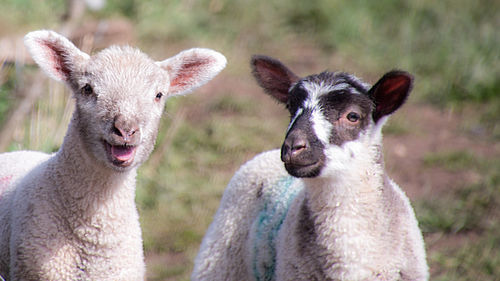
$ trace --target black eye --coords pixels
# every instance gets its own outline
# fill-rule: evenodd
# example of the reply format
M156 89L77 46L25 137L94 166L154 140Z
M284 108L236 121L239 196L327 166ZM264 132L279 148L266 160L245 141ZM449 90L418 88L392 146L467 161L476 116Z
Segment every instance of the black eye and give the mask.
M349 114L348 112L347 119L351 122L356 122L360 119L360 115L358 113L354 112L350 112Z
M91 85L87 83L86 85L85 83L85 87L84 85L81 90L82 94L87 95L91 95L93 92L93 90L91 86L89 86Z
M156 94L155 101L160 101L163 96L163 93L159 92Z

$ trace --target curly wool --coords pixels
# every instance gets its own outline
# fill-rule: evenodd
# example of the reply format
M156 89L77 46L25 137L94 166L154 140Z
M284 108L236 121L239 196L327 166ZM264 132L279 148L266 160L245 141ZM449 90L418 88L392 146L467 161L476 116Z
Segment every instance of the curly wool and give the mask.
M224 56L212 50L195 48L184 51L171 58L157 62L132 47L110 47L92 56L85 54L64 37L52 31L43 30L29 33L25 38L25 42L36 63L53 79L64 82L71 90L76 102L76 107L61 148L53 155L36 152L22 151L0 154L0 275L7 280L145 280L145 267L139 218L135 203L136 176L138 167L147 159L153 149L165 103L165 97L184 94L209 81L225 67L226 61Z

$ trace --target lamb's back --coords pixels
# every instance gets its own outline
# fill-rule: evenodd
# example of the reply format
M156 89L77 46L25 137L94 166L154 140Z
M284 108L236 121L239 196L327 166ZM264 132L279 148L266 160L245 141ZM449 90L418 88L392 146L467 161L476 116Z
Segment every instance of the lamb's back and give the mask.
M7 271L9 260L7 247L9 247L10 225L11 207L11 199L17 183L21 180L32 170L43 162L50 158L51 155L45 153L32 151L17 151L15 152L4 153L0 154L0 237L3 239L0 239L0 276L7 276Z
M254 263L256 256L266 255L269 250L262 248L258 252L253 251L267 240L256 239L257 233L271 226L265 223L274 221L272 214L265 214L265 206L279 195L279 187L289 186L293 180L286 171L280 159L280 150L277 149L261 153L241 166L230 181L224 193L218 210L214 216L214 220L207 231L195 262L192 280L249 280L250 276L255 276L256 273L260 274L260 266ZM264 224L255 223L259 218L263 219ZM268 205L267 211L273 211L272 207ZM232 269L225 271L219 268Z
M41 163L47 160L52 155L41 152L33 151L17 151L13 152L4 153L0 154L0 196L14 185L15 182L23 177L35 167Z

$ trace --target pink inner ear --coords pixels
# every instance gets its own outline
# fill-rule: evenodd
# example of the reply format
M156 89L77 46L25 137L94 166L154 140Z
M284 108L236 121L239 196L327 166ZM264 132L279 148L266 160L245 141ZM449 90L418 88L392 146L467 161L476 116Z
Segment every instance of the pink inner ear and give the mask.
M40 40L39 43L44 46L47 51L47 58L50 62L54 71L54 74L62 80L67 81L71 73L71 70L68 64L67 59L67 52L62 48L56 44L52 44L49 40Z
M400 87L408 87L408 83L409 81L406 77L402 76L398 77L396 77L389 79L383 83L382 87L381 92L388 94L389 94L396 90L400 90Z
M392 77L385 77L377 87L375 91L374 96L376 104L376 109L373 115L374 120L377 122L380 118L384 116L392 113L400 107L404 102L409 93L411 85L411 78L405 75L397 75Z
M210 59L197 59L199 60L189 62L182 65L174 79L170 83L170 87L182 89L191 84L194 78L195 80L199 76L200 70L206 65L210 64Z

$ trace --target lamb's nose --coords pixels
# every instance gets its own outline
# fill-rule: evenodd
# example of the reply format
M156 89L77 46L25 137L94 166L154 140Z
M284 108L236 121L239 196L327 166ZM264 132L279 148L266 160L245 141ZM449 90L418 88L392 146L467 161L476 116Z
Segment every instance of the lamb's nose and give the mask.
M125 119L123 115L119 115L115 118L114 122L113 133L119 137L125 142L132 142L137 138L139 137L139 128L136 122L130 122Z
M283 144L281 151L281 158L283 162L288 163L295 160L297 158L305 151L307 150L309 146L306 135L299 131L293 131L288 135Z

